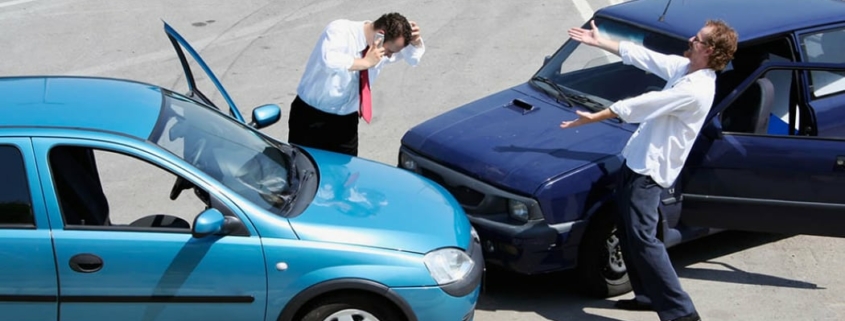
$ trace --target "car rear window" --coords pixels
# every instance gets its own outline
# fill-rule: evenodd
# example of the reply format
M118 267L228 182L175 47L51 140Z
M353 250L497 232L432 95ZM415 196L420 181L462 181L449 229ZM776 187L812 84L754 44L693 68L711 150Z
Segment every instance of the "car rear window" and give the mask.
M809 62L829 63L840 64L845 63L845 28L840 27L802 36L802 47ZM812 89L814 97L823 97L834 94L845 92L845 73L841 72L822 71L818 70L810 72Z
M27 181L25 167L21 152L16 147L7 145L0 145L0 227L11 227L34 226L34 218L29 187Z

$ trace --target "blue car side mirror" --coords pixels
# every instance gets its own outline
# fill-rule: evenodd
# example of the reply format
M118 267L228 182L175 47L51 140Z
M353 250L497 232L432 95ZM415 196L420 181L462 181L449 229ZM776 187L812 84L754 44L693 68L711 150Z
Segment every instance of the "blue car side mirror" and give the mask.
M225 217L218 209L210 208L199 214L195 219L192 228L192 235L196 238L200 238L218 233L223 231L225 223Z
M267 104L255 108L252 112L252 120L249 125L257 129L260 129L266 127L275 123L279 120L281 115L281 111L279 106L275 104Z

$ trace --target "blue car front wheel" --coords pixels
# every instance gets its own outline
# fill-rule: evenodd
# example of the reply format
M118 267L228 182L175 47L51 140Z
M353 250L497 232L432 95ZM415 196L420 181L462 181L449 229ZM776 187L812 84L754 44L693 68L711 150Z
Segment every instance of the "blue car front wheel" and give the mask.
M407 320L397 310L375 296L355 294L343 294L329 297L325 299L318 301L311 305L302 320L305 321L342 321L346 320L365 321L378 321Z

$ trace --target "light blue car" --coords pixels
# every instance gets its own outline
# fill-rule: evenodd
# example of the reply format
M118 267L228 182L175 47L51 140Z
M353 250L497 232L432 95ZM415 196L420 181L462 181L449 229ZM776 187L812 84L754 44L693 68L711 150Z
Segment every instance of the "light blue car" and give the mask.
M124 80L86 77L45 76L0 78L0 320L35 320L268 320L414 320L429 321L472 320L484 267L478 239L459 203L443 188L422 177L384 164L279 142L257 131L280 120L280 108L274 104L255 108L248 125L213 73L184 39L165 23L164 27L182 63L190 91L185 95L152 85ZM199 91L196 71L200 71L217 91ZM229 115L216 108L209 93L222 98Z

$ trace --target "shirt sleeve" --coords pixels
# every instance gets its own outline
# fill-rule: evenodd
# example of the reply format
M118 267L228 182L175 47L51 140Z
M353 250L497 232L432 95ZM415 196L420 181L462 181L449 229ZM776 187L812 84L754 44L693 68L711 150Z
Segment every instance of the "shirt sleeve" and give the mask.
M322 61L327 68L346 71L352 66L356 57L348 53L349 48L354 44L349 43L350 36L348 30L342 27L341 23L336 21L329 24L325 30L319 44L321 53Z
M619 53L622 59L623 63L637 67L655 74L667 81L675 74L683 71L690 61L686 58L675 55L668 55L657 52L640 45L627 41L622 41L619 45Z
M424 43L422 38L420 38L420 46L418 47L411 44L408 45L399 52L394 55L396 59L391 59L390 62L398 61L401 59L405 60L409 65L414 66L418 65L425 51Z
M687 110L691 110L695 103L695 95L686 89L677 87L659 91L653 91L631 98L619 101L610 106L609 109L627 123L641 123L662 115L677 113L681 113Z

